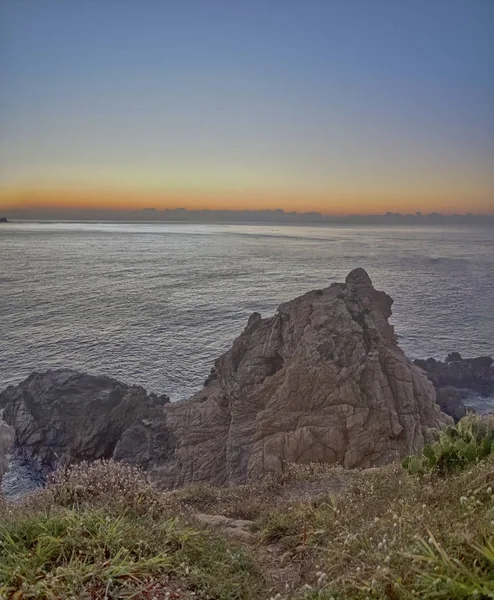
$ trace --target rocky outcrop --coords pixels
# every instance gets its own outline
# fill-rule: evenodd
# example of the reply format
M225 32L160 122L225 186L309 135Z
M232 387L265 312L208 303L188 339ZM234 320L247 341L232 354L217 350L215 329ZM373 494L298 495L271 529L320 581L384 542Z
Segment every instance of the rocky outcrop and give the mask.
M436 389L436 401L442 412L452 417L456 423L468 413L459 391L457 389L450 387L441 387Z
M246 542L252 542L256 537L253 531L255 526L254 522L249 520L228 518L222 515L214 515L199 513L195 513L194 518L200 523L209 526L209 527L221 529L226 535L235 539Z
M447 387L459 389L468 389L482 396L489 396L494 395L494 359L489 356L485 356L463 359L459 353L453 352L447 356L445 362L439 361L433 358L429 358L425 360L415 360L414 363L425 371L436 388L440 388Z
M10 450L12 444L14 440L14 430L2 419L0 413L0 484L2 481L3 475L8 469L8 463L7 456Z
M160 415L163 404L169 401L167 397L148 396L144 389L138 386L129 386L109 377L88 375L71 370L55 370L42 373L34 373L18 386L9 386L0 396L0 406L3 410L4 419L15 428L14 458L18 461L23 460L30 464L35 463L46 473L57 467L71 462L111 457L123 432L131 426Z
M165 419L167 428L175 434L177 444L171 459L153 469L157 478L178 486L191 481L209 481L215 483L241 483L269 471L280 470L286 462L324 461L341 464L348 468L379 465L419 451L435 430L448 421L436 405L433 387L421 371L408 360L397 344L393 328L389 323L392 301L386 294L375 290L366 272L359 268L348 275L345 283L310 292L281 306L273 317L263 319L257 314L252 315L244 331L229 350L215 362L215 376L193 398L166 406Z
M7 218L5 217L0 217L0 223L7 223L9 222Z
M322 461L340 464L347 468L377 466L418 451L451 419L438 410L433 386L422 371L403 355L389 321L392 300L386 293L375 290L365 270L356 269L342 282L309 293L281 305L274 316L264 319L256 312L250 318L245 329L225 354L215 361L214 368L203 389L187 400L165 405L147 395L143 389L126 386L108 378L96 378L65 370L33 375L23 383L0 394L0 406L5 406L5 419L16 428L16 448L52 467L55 463L110 456L143 467L162 485L170 487L195 482L218 484L243 483L270 471L280 471L286 463Z

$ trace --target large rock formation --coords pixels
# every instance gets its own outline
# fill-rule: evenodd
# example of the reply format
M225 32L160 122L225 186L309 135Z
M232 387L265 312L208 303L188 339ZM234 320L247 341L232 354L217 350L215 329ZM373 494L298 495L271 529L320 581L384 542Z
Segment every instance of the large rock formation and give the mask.
M240 483L268 471L281 469L285 462L325 461L339 463L348 468L378 465L418 451L431 437L432 431L448 421L436 405L433 387L397 346L393 328L388 322L392 301L385 293L376 291L365 271L358 269L348 275L345 284L334 284L323 290L312 291L281 306L273 317L265 319L254 313L233 347L215 362L216 377L191 399L168 406L165 413L165 426L175 434L177 445L171 458L153 469L160 479L178 485L191 481L231 482ZM123 458L130 453L117 446L116 455Z
M160 406L160 402L147 396L142 388L130 388L107 378L96 378L65 371L32 376L23 383L0 394L0 406L5 406L5 419L17 429L16 448L52 468L56 461L111 457L144 467L161 485L176 486L192 482L241 483L270 471L282 470L284 463L319 461L339 463L348 468L380 465L420 450L451 419L440 412L433 387L423 372L403 355L390 324L392 298L375 290L365 270L355 269L343 283L336 283L325 289L313 291L280 306L275 316L265 319L255 312L250 318L244 331L217 361L204 389L185 401Z

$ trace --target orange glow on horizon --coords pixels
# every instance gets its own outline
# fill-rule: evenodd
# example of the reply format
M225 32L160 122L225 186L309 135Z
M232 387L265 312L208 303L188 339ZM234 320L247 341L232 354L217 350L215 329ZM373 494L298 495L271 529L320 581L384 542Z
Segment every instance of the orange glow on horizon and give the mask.
M159 210L182 208L190 210L270 210L281 209L287 212L318 212L325 215L336 216L364 214L381 214L387 212L413 213L422 212L465 213L494 214L494 202L483 195L472 200L465 211L465 198L453 198L451 194L433 194L429 196L409 197L403 194L398 197L376 197L345 194L333 195L293 194L240 190L212 192L150 191L84 188L72 189L53 188L55 189L10 190L0 191L0 209L4 211L13 210L137 210L152 208Z

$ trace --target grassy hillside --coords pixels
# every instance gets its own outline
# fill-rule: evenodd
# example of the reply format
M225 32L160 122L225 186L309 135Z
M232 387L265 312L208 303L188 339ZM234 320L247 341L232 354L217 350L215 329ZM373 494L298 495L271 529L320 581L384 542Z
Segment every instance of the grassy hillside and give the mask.
M324 465L291 466L277 479L266 479L255 484L229 488L194 486L162 494L148 484L144 475L131 467L110 462L83 464L58 474L48 488L19 505L4 505L0 509L0 599L123 599L278 600L405 599L426 598L444 600L494 598L494 419L468 417L455 428L450 428L432 448L426 448L422 457L389 467L350 472ZM221 515L230 519L212 519L206 515Z

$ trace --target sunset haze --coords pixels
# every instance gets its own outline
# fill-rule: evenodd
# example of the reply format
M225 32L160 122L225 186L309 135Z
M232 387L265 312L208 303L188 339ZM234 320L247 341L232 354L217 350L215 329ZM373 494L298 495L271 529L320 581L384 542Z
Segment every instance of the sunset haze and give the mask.
M396 212L494 213L494 3L488 0L387 1L329 0L242 2L185 0L181 1L8 1L0 5L1 38L0 47L0 210L26 207L132 209L150 208L275 209L341 214Z

